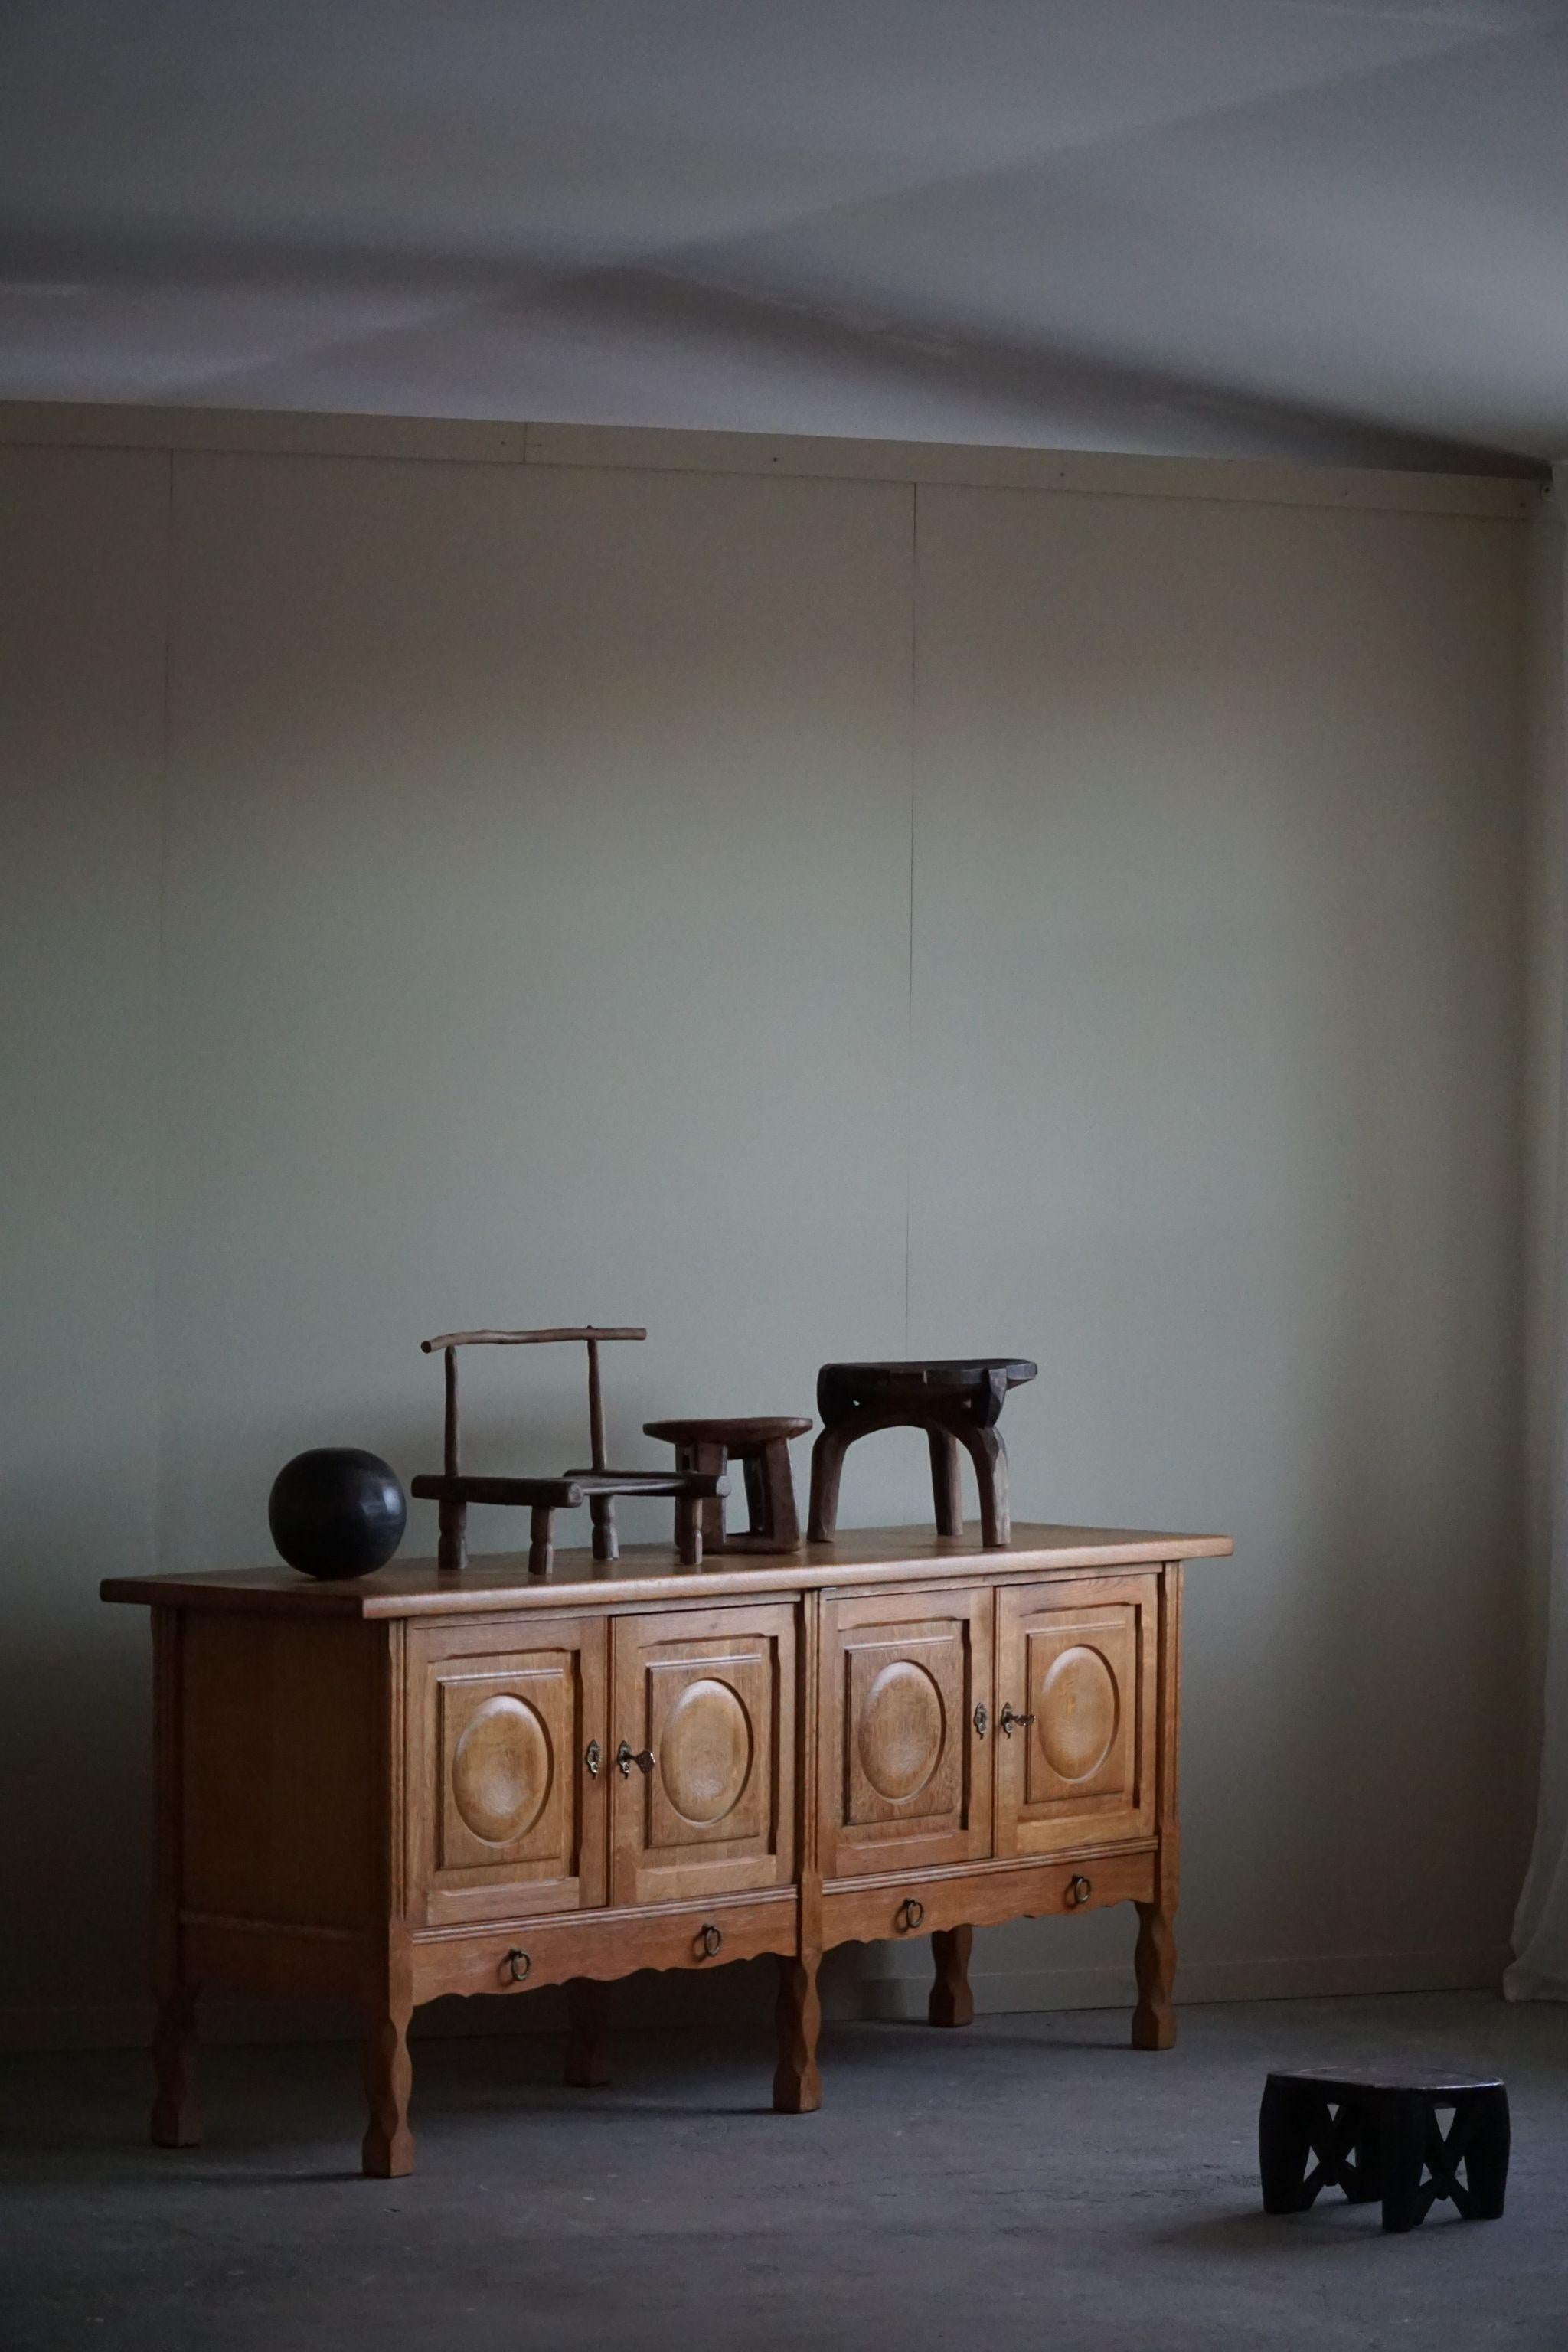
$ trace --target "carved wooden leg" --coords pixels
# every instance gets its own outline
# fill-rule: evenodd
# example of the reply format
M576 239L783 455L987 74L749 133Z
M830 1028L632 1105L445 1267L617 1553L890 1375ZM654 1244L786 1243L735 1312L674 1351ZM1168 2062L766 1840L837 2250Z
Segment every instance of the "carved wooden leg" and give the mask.
M568 1980L565 1988L569 2027L563 2081L569 2086L584 2088L603 2086L611 2081L608 2036L611 1988L607 1982L578 1977Z
M748 1518L747 1532L752 1536L772 1537L771 1500L766 1483L763 1458L760 1454L751 1453L742 1457L742 1465L746 1496Z
M760 1475L763 1505L762 1523L771 1542L779 1549L792 1549L799 1540L799 1530L788 1442L784 1438L768 1440L757 1465Z
M615 1497L611 1495L601 1494L589 1496L593 1557L599 1561L616 1561L618 1558L618 1543L615 1521Z
M987 1549L1006 1549L1010 1542L1010 1518L1005 1447L997 1428L963 1424L958 1432L974 1465L979 1492L983 1545Z
M689 1567L700 1566L702 1557L702 1499L687 1495L680 1495L675 1500L675 1543L681 1564Z
M1430 2189L1423 2193L1422 2177L1427 2148L1430 2106L1419 2095L1395 2092L1385 2096L1379 2105L1378 2168L1382 2198L1382 2222L1384 2232L1404 2234L1417 2226L1429 2208Z
M1280 2082L1272 2075L1267 2081L1259 2112L1258 2140L1263 2210L1275 2216L1308 2210L1318 2192L1304 2190L1304 2182L1312 2154L1311 2138L1316 2114L1322 2104L1300 2085Z
M931 2025L952 2028L966 2026L973 2021L974 2007L968 1972L973 1939L973 1928L963 1925L949 1931L933 1931L931 1944L937 1970L929 2002L928 2015Z
M857 1433L852 1424L826 1425L817 1436L812 1450L808 1539L815 1542L832 1540L836 1530L840 1479L845 1454Z
M384 2000L369 2013L363 2048L364 2075L370 2117L362 2149L363 2171L367 2177L384 2179L405 2177L414 2169L414 2141L406 2120L413 2073L406 2040L413 2002L405 1987L395 1982L387 1988Z
M1500 2219L1504 2210L1510 2138L1510 2113L1506 2090L1501 2088L1479 2095L1474 2103L1474 2121L1464 2160L1469 2194L1466 2219Z
M950 1431L932 1427L927 1429L937 1533L943 1537L959 1537L963 1532L961 1470L957 1440Z
M442 1500L438 1507L438 1538L437 1567L441 1573L460 1573L466 1566L466 1503Z
M543 1577L549 1574L552 1562L552 1537L553 1506L535 1504L531 1509L531 1538L528 1564L529 1575Z
M1135 1954L1135 1971L1139 1995L1131 2027L1131 2046L1148 2050L1165 2050L1174 2046L1176 2029L1172 1998L1176 1961L1172 1914L1156 1903L1137 1903L1139 1927Z
M677 1469L725 1475L729 1464L727 1447L710 1441L693 1442L677 1449ZM726 1549L725 1497L717 1496L704 1499L700 1507L700 1527L704 1548L717 1555Z
M821 2017L817 1983L820 1953L808 1952L797 1957L779 1957L780 1988L776 2011L779 2055L773 2084L773 2103L775 2112L802 2113L817 2110L821 2101L821 2083L816 2063L816 2050Z
M152 2047L156 2084L150 2134L153 2144L165 2148L198 2146L202 2138L195 2073L196 2042L195 2013L197 1987L193 1983L174 1983L159 1990Z

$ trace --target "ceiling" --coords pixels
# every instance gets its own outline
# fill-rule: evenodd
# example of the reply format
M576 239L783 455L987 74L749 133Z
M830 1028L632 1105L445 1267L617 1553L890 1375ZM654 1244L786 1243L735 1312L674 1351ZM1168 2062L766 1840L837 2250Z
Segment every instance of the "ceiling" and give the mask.
M1454 0L8 0L0 16L0 395L709 426L1521 471L1568 456L1568 5Z

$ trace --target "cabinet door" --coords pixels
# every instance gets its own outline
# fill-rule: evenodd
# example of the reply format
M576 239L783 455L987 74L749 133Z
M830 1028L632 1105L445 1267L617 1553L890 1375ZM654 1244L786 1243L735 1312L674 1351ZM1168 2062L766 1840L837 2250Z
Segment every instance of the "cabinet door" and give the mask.
M1151 1837L1154 1832L1154 1753L1158 1580L1155 1575L1129 1574L1060 1584L1002 1588L997 1594L996 1852L1000 1855L1033 1855ZM1001 1717L1006 1708L1033 1719L1005 1733Z
M991 1853L990 1735L984 1726L991 1708L991 1595L984 1587L825 1601L822 1614L820 1841L823 1876L840 1877L984 1858Z
M409 1636L406 1796L411 1913L418 1925L575 1910L605 1902L606 1755L605 1620L534 1618L415 1627Z
M610 1769L612 1900L618 1906L786 1885L793 1876L795 1794L795 1617L790 1604L771 1604L621 1617L615 1620Z

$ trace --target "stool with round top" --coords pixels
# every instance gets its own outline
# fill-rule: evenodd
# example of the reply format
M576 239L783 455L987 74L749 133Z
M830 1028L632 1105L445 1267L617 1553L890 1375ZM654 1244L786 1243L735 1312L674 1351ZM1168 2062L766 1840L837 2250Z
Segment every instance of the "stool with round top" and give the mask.
M731 1458L743 1467L750 1525L744 1532L727 1532L722 1489L701 1505L702 1539L709 1552L781 1552L794 1549L799 1542L799 1528L788 1448L790 1441L809 1432L812 1419L799 1416L710 1417L658 1420L643 1424L647 1435L674 1444L679 1473L724 1475Z
M1037 1364L1018 1358L826 1364L818 1371L817 1403L823 1427L812 1453L809 1538L827 1542L835 1536L841 1467L849 1445L866 1434L894 1426L917 1426L927 1433L938 1535L956 1538L963 1533L959 1446L968 1451L976 1473L984 1549L1006 1549L1010 1542L1005 1449L997 1424L1008 1391L1037 1377Z

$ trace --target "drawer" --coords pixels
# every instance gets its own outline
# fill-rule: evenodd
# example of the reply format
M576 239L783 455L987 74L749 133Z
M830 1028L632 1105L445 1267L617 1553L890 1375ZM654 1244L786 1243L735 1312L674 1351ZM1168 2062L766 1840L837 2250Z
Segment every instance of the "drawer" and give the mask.
M416 1937L413 1948L414 1998L417 2003L445 1993L503 1992L561 1982L574 1977L620 1978L642 1969L704 1969L768 1954L794 1955L797 1945L797 1901L792 1889L777 1896L718 1901L629 1913L599 1912L591 1918L523 1919L483 1930Z
M1152 1851L1087 1856L1066 1862L922 1877L916 1874L825 1890L823 1900L823 1947L847 1941L910 1940L957 1927L994 1925L1018 1917L1067 1915L1125 1901L1149 1901L1153 1899L1155 1855Z

